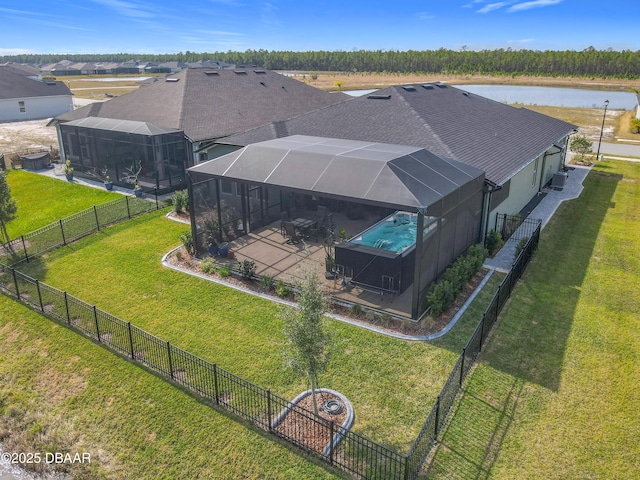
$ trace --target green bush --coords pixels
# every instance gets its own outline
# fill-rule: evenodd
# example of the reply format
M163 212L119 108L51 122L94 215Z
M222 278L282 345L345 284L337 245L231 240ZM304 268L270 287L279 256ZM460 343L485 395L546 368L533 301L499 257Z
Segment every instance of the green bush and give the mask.
M435 317L446 311L463 289L466 283L481 269L488 252L481 244L476 244L469 248L465 254L458 257L450 267L443 274L440 281L434 284L431 290L427 295L426 299L431 309L431 315Z
M190 230L187 230L179 235L179 239L182 243L185 249L190 255L193 253L194 245L192 234Z
M201 262L200 267L201 271L206 274L211 274L216 273L217 269L217 265L210 259L205 259Z
M188 211L189 207L189 203L188 192L187 190L179 190L181 191L176 191L171 199L171 203L173 207L174 212L179 213L183 212L184 210Z
M276 293L278 297L285 298L291 295L293 292L291 288L281 280L279 280L275 288Z
M362 314L363 310L361 305L359 304L354 304L350 307L350 311L351 315L355 316L359 316Z
M527 244L530 238L526 237L525 237L521 239L520 240L517 245L516 248L514 256L514 260L517 259L520 254Z
M485 245L490 255L494 255L500 248L504 244L501 233L495 230L491 230L486 236Z
M238 268L239 272L242 278L247 279L252 279L255 274L256 270L255 262L248 260L244 260L238 263Z
M218 268L218 274L222 277L226 277L230 276L232 272L230 267L228 266L221 266L219 267Z
M264 289L269 290L273 288L275 284L275 281L273 277L269 275L262 275L260 279L260 283Z

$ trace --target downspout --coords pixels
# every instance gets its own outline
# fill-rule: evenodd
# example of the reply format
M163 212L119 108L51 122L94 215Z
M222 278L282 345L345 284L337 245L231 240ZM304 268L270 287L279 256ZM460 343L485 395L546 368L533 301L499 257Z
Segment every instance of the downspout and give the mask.
M417 319L419 314L421 283L421 270L423 251L424 223L424 216L427 210L425 207L418 209L415 251L414 278L413 279L412 304L412 310L411 319Z
M481 224L481 238L480 240L483 244L488 232L489 219L491 200L492 194L496 191L501 190L502 186L495 183L485 178L485 185L483 199L483 210Z

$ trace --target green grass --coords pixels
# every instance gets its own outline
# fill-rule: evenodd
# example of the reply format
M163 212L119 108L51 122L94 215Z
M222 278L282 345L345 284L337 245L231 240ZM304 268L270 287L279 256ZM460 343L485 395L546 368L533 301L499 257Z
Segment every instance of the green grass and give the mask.
M121 195L103 190L85 187L81 185L59 180L22 170L8 170L7 182L11 190L12 196L16 201L18 209L16 218L7 224L7 230L10 237L15 238L49 224L57 220L91 207L114 199L121 198Z
M284 340L278 305L161 266L161 256L179 243L177 236L188 227L166 219L162 210L109 228L22 265L20 269L134 324L288 399L307 389L306 383L283 369L282 350ZM98 347L42 317L28 313L35 325L13 322L27 314L12 313L14 309L24 309L3 298L6 315L0 316L0 340L16 337L40 344L66 351L76 338L87 368L105 377L94 381L96 398L104 399L94 406L74 394L65 406L43 413L44 421L51 422L55 413L68 411L70 416L80 415L81 421L68 425L67 430L92 440L95 447L118 455L114 468L136 473L135 477L152 478L163 468L155 466L155 454L126 457L120 454L140 447L135 442L129 447L126 433L114 434L111 429L134 435L149 430L139 415L130 415L137 407L148 414L147 402L156 403L156 398L181 396L180 407L172 413L168 400L158 418L186 436L178 438L168 430L161 451L170 459L195 443L206 442L218 458L213 465L243 463L245 455L254 455L245 478L323 478L314 465L301 468L302 456L290 460L288 449L272 458L255 449L282 448L261 445L272 442L239 422L206 407L173 386L111 354L94 351ZM432 344L396 340L335 321L329 323L340 344L327 373L320 378L320 385L342 391L354 404L356 415L355 431L402 452L408 451L461 350L478 321L484 306L477 304L448 335ZM49 360L28 363L34 351L14 356L17 348L0 354L10 359L6 371L26 372L7 384L8 404L29 411L47 395L57 396L55 384L90 384L68 371L68 357L48 356ZM43 361L58 371L55 382L41 387L39 396L28 395L40 381L36 378L44 368ZM201 421L189 413L194 404L213 432L208 439L196 434ZM495 275L490 282L491 292L482 294L479 303L488 301L501 277ZM227 445L227 434L215 441L216 432L229 430L231 420L234 441ZM103 404L112 398L128 408L105 409ZM130 374L121 371L138 373L132 386L119 386ZM212 478L240 478L239 469L225 476L208 475ZM66 407L77 402L86 412L82 415ZM196 464L202 463L201 452L190 458ZM15 342L0 342L9 349ZM138 475L147 465L149 474ZM63 344L57 335L65 335Z
M636 478L640 467L640 397L637 390L640 373L640 261L637 253L640 249L640 188L640 163L612 162L600 163L589 175L580 198L562 206L543 232L539 250L505 309L480 359L481 363L470 379L430 471L430 478Z
M30 452L38 451L85 452L91 454L91 466L76 466L69 469L74 478L93 480L102 478L119 479L166 479L193 478L230 479L234 478L315 479L340 478L279 442L266 440L263 435L151 374L4 296L0 296L0 379L0 425L5 451ZM7 438L6 426L18 427L18 431Z

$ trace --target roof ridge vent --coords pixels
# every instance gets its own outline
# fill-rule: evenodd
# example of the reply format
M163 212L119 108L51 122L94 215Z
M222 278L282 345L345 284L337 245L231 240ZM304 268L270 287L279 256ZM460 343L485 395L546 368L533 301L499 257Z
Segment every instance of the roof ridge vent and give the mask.
M422 84L422 87L428 90L430 90L434 89L434 85L429 83L427 84Z
M406 85L401 87L406 91L416 91L416 90L415 86L411 85Z
M170 77L172 78L165 78L165 81L168 82L174 83L179 81L180 79L181 78L176 78Z
M219 76L219 72L215 71L208 70L208 71L203 72L208 76Z
M368 99L381 100L386 100L391 98L391 96L390 94L386 95L376 94L372 94L367 96Z
M435 85L440 88L447 88L447 85L441 82L437 82Z
M257 74L266 74L266 71L264 70L254 70L254 73Z
M241 70L234 70L234 73L238 75L247 75L247 71Z

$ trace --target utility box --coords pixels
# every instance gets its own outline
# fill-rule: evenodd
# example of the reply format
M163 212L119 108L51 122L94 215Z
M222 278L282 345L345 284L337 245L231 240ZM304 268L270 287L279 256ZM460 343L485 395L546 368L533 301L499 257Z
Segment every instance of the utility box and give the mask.
M555 189L558 190L562 190L566 184L568 176L568 172L559 171L555 173L554 173L551 186Z

